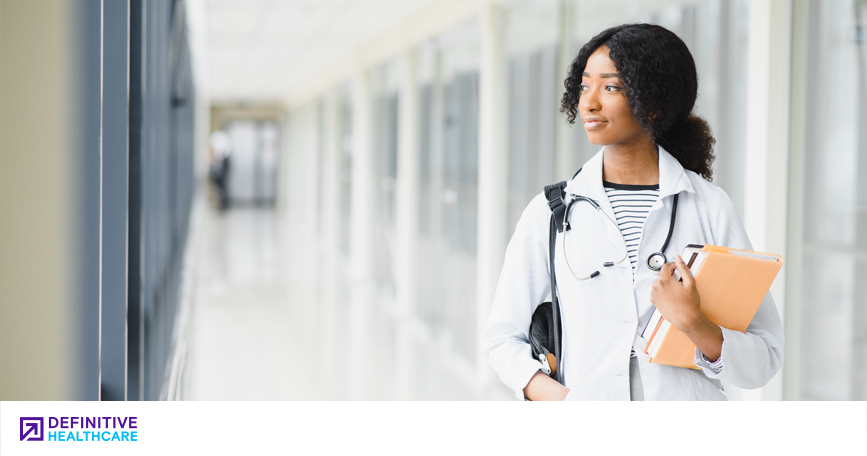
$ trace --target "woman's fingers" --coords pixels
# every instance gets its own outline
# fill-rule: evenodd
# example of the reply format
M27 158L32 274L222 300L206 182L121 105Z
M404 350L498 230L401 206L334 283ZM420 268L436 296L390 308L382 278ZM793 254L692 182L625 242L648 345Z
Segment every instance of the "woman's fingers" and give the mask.
M672 271L673 263L664 263L659 272L659 274L660 278L664 278L671 277Z
M677 269L680 273L684 286L689 287L694 287L694 279L689 269L681 257L678 254L676 257L675 265Z

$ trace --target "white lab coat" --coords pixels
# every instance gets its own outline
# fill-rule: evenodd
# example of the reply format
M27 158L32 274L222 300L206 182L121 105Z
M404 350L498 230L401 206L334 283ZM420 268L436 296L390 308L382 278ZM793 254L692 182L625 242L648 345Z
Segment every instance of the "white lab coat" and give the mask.
M634 280L629 259L613 267L603 267L603 262L620 260L625 248L620 231L588 203L575 203L570 214L571 230L565 233L568 258L576 275L584 278L597 269L601 275L589 280L577 281L569 271L563 257L563 233L557 236L555 267L560 294L563 333L561 369L571 398L587 400L630 400L629 363L631 347L636 347L646 400L725 400L720 379L746 389L764 386L780 368L783 362L784 338L782 324L770 293L765 296L746 333L723 328L722 370L716 375L696 349L696 364L706 369L696 370L649 363L643 350L647 342L639 336L653 309L650 297L651 285L659 277L645 266L646 258L661 248L669 229L673 195L680 194L673 235L665 253L669 262L689 244L709 244L751 250L751 244L730 200L724 191L692 172L684 169L674 157L659 146L659 198L647 216L638 252L638 264ZM520 218L508 247L491 310L483 335L483 348L491 365L503 381L522 399L523 389L541 365L532 355L528 334L532 313L550 292L548 264L549 209L543 193L532 200ZM616 220L602 183L602 165L603 149L585 164L582 171L567 184L566 193L594 198L611 219Z

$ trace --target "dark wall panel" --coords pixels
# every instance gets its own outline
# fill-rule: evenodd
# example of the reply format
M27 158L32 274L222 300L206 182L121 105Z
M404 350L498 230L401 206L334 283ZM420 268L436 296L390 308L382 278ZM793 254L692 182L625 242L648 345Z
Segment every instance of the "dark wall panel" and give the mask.
M81 399L97 401L100 397L100 333L99 329L100 313L100 237L101 125L100 118L101 84L102 2L98 0L82 0L78 3L79 15L77 35L78 39L80 73L77 80L78 100L78 139L81 153L77 161L79 168L76 175L79 179L79 207L80 222L78 286L80 295L81 310L79 314L80 326L82 384Z
M128 333L128 359L127 363L128 375L128 400L142 400L144 395L143 387L144 363L143 275L142 236L143 231L142 196L142 156L144 83L145 79L143 58L144 50L143 32L146 18L143 8L143 0L130 0L129 83L129 166L128 170L129 182L128 205L129 209L128 254L128 311L127 315Z
M80 262L79 277L80 329L82 389L78 397L90 400L159 400L173 343L173 333L181 285L182 266L194 188L194 91L183 1L146 0L81 0L76 3L76 43L80 68L74 79L80 100L76 105L79 125L75 176L81 193L77 206L81 222L77 230Z
M103 400L127 400L127 249L128 167L128 144L129 118L128 114L129 68L129 0L113 0L103 3L103 37L102 174L102 244L101 257L102 263L101 332L101 394Z

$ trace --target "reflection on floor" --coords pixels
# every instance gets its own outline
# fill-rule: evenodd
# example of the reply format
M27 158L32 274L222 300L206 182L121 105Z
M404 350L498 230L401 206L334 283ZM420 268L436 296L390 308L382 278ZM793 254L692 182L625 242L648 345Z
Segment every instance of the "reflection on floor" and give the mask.
M292 378L293 369L290 360L298 359L297 346L293 340L293 316L288 301L287 284L281 279L284 263L280 250L281 234L273 211L254 208L239 208L224 212L209 211L201 233L195 235L205 237L199 244L196 290L194 294L189 350L185 379L184 399L201 400L224 400L289 399L298 397L292 390L297 380Z
M225 212L209 211L200 233L195 289L183 392L184 400L420 400L509 398L500 384L484 395L475 386L475 372L472 365L455 356L453 346L411 317L398 316L390 292L359 284L349 285L346 260L335 254L327 255L309 232L299 232L298 224L286 220L271 208L235 207Z

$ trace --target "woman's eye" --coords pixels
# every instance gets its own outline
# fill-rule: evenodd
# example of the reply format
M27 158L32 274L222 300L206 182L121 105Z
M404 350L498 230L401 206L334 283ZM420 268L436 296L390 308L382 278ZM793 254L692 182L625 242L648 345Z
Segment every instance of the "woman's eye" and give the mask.
M617 92L621 90L622 88L618 86L608 85L605 89L610 92Z
M579 87L580 91L583 92L589 90L589 87L587 85L583 84L582 83Z

